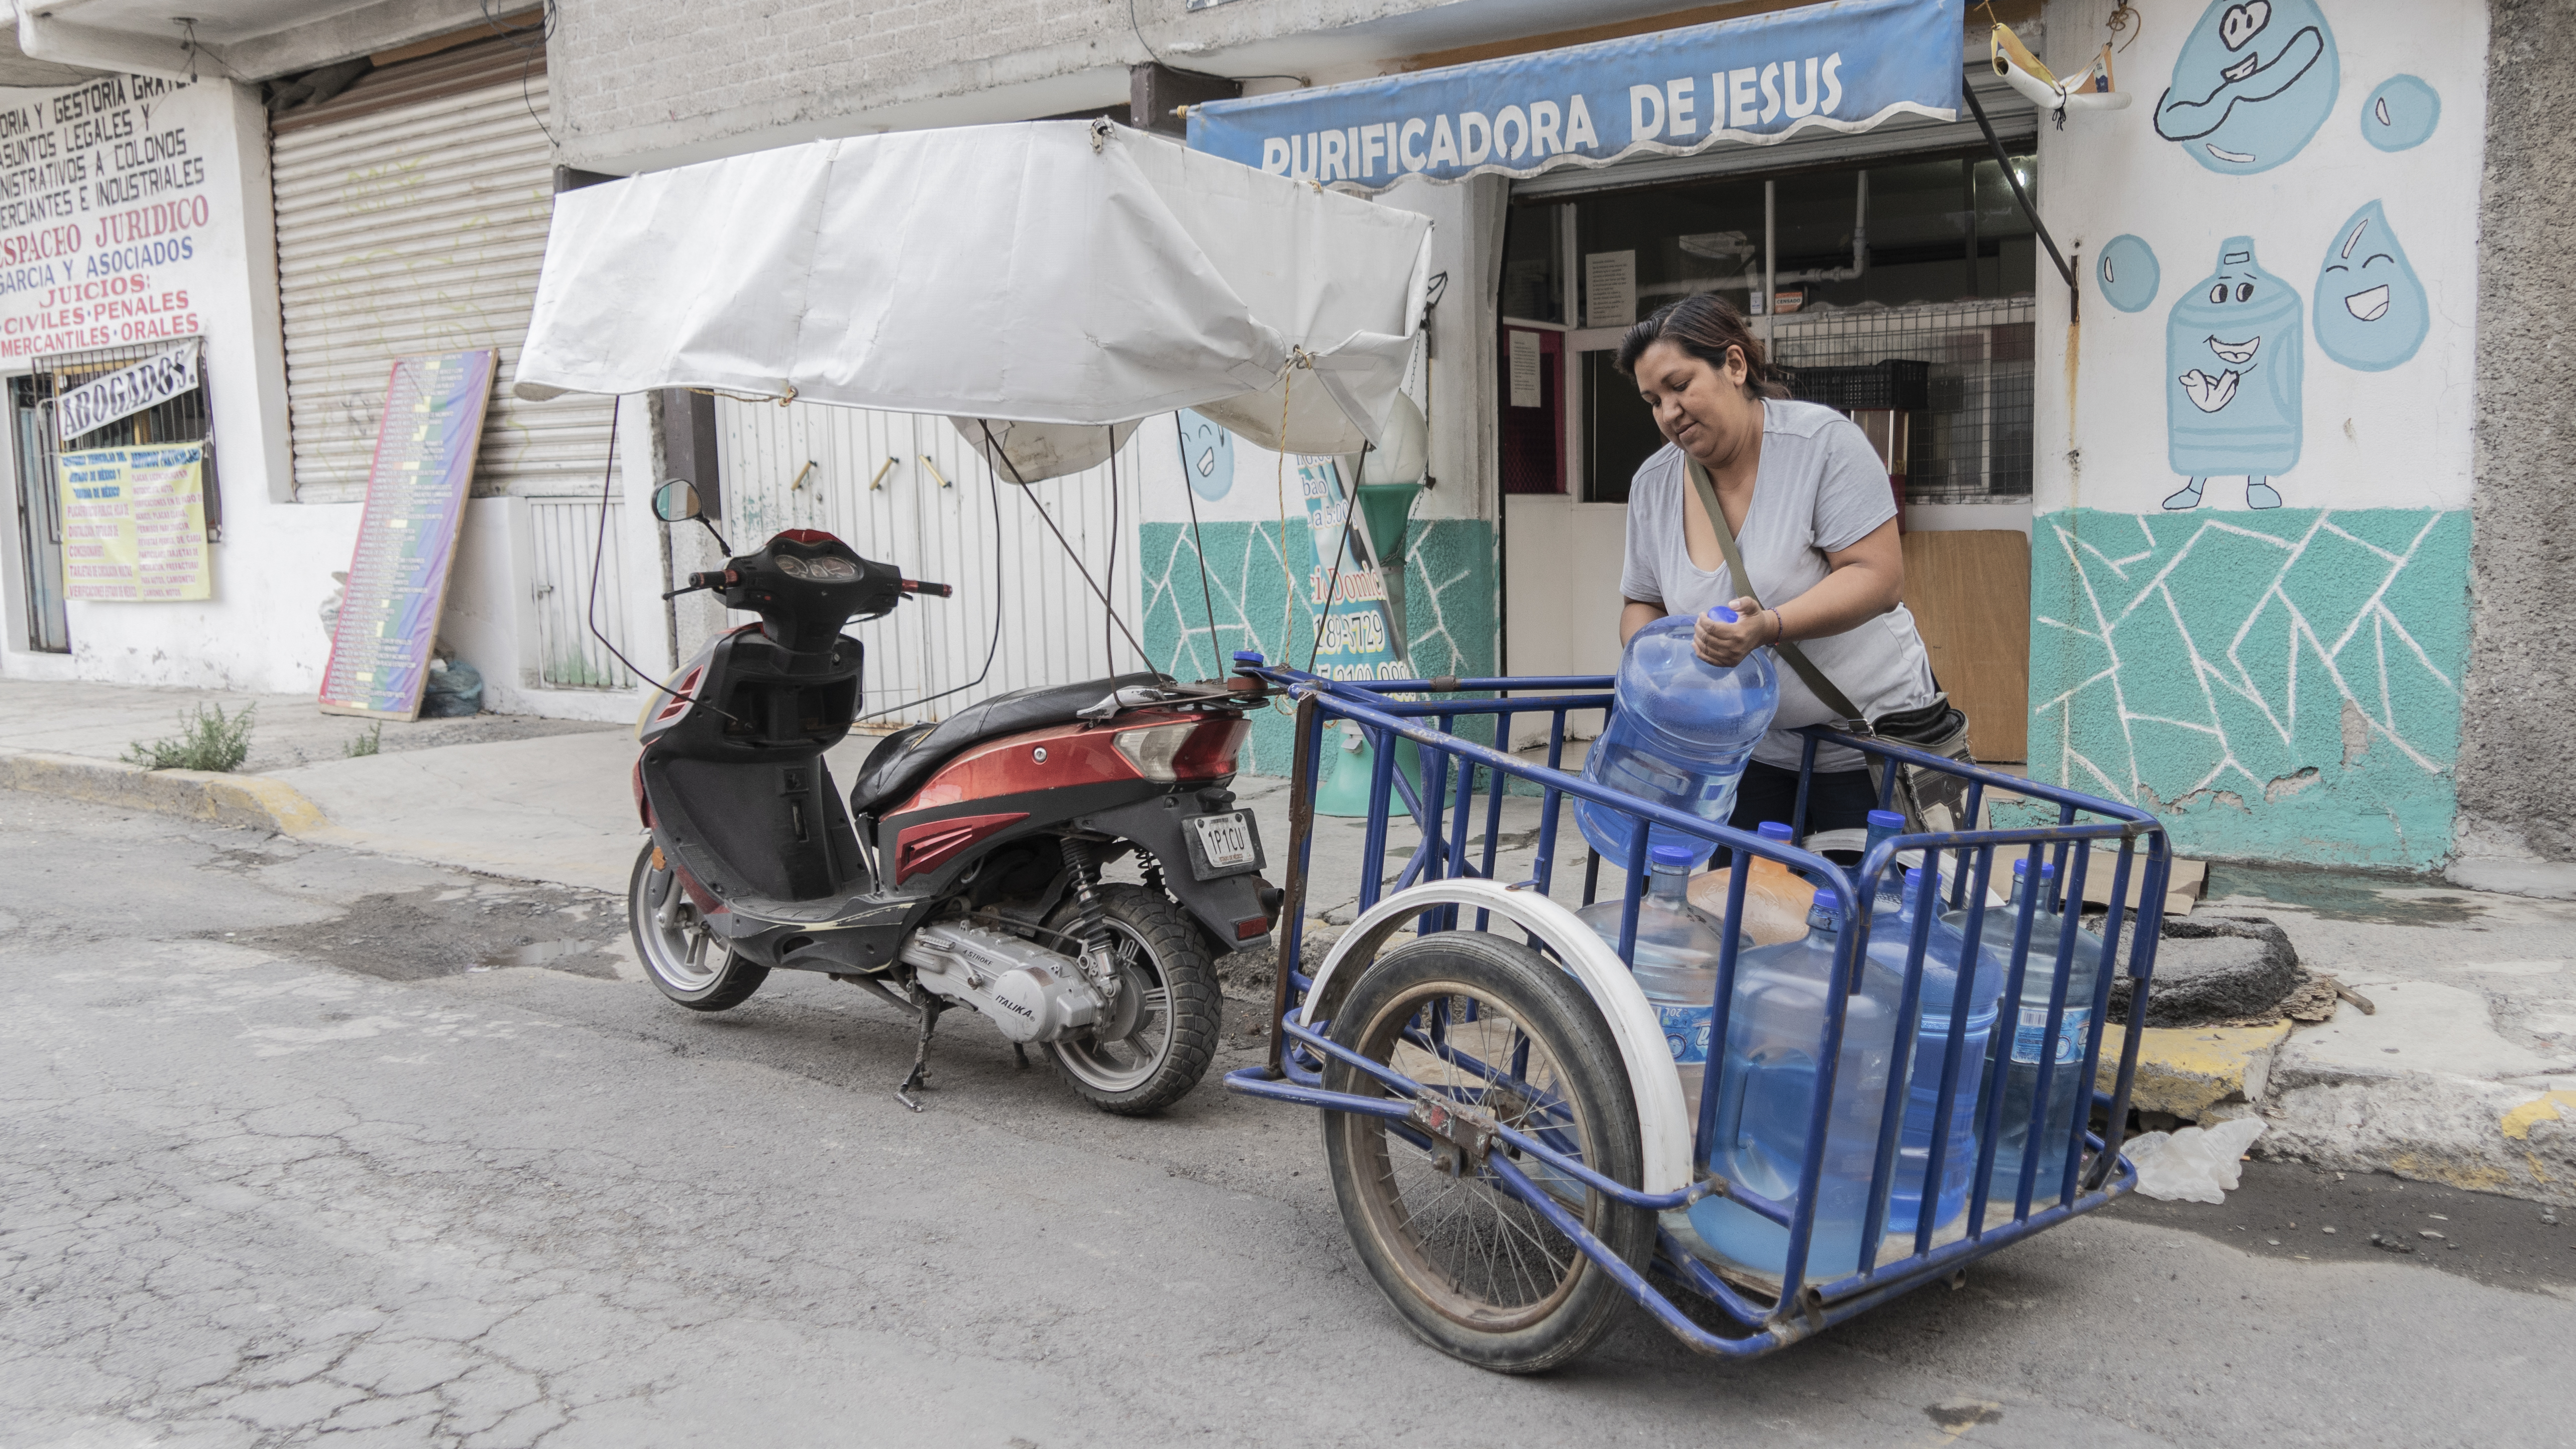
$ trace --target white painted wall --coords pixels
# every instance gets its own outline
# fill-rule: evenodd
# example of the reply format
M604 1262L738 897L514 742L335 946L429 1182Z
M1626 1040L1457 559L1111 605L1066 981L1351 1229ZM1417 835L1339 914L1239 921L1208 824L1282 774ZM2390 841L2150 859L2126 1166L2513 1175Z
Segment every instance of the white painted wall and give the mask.
M355 549L360 503L293 503L265 114L253 89L210 79L158 99L150 130L187 129L191 156L203 159L211 223L195 232L196 255L182 277L203 330L224 516L223 540L211 546L212 598L177 604L71 602L69 657L26 650L25 589L14 506L0 508L0 576L8 603L0 625L0 675L291 693L317 693L331 646L318 614ZM488 498L468 503L440 635L487 677L486 708L570 718L631 720L642 702L638 692L546 689L539 680L524 499ZM667 672L672 663L659 592L659 545L646 501L652 484L649 422L640 403L622 409L615 485L627 501L619 545L626 549L631 656L648 673ZM25 372L24 355L0 365L0 372ZM3 465L15 483L15 446ZM61 94L20 92L19 100Z

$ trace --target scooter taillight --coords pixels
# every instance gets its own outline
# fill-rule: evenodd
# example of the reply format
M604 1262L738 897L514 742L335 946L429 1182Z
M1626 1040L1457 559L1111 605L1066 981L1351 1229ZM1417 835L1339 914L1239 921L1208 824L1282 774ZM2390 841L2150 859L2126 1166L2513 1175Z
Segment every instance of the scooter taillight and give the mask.
M1196 720L1125 730L1116 735L1115 744L1144 778L1160 782L1220 779L1235 775L1240 743L1250 724L1240 716L1212 715Z

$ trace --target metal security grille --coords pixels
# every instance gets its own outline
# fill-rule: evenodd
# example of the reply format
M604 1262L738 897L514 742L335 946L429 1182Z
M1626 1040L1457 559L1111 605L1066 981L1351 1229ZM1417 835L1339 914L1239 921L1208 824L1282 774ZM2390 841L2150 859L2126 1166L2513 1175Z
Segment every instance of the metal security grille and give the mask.
M724 489L724 529L736 548L747 550L782 528L811 527L834 533L866 557L892 562L906 575L955 585L955 597L910 601L884 620L852 627L867 647L864 710L879 711L964 685L983 670L997 615L1002 625L998 655L981 686L876 717L871 725L936 720L992 695L1035 685L1070 683L1147 666L1109 624L1105 609L1037 512L1041 503L1094 580L1103 580L1128 627L1143 639L1136 553L1141 448L1174 446L1167 424L1151 419L1116 456L1114 493L1109 465L1023 489L1002 480L998 572L992 495L980 453L943 417L718 398L717 434Z
M608 446L610 400L578 395L538 403L516 399L507 389L530 318L552 205L553 149L538 119L549 104L543 54L498 38L378 70L330 102L282 115L274 125L273 171L292 444L298 497L308 501L352 500L363 494L390 366L396 357L485 348L499 351L498 379L477 456L474 493L556 494L597 480Z
M166 401L77 436L65 444L57 439L51 407L44 407L43 454L45 479L52 478L52 460L56 452L205 441L203 468L204 514L209 539L219 538L222 518L220 492L216 485L216 459L211 437L211 411L200 357L200 386ZM80 386L181 346L200 347L198 339L188 338L35 358L25 395L40 407Z
M599 627L621 652L632 653L624 613L625 583L621 544L622 504L609 503L604 551L601 538L603 504L596 498L544 497L527 499L532 526L534 595L542 683L551 687L617 690L632 687L635 678L589 630L594 557L598 559L597 617Z
M1906 498L1915 502L1971 502L2029 497L2033 483L2034 303L2026 297L1899 307L1857 307L1775 318L1774 357L1794 372L1794 394L1851 411L1889 455L1890 472L1904 477ZM1903 420L1870 418L1872 411L1893 413Z

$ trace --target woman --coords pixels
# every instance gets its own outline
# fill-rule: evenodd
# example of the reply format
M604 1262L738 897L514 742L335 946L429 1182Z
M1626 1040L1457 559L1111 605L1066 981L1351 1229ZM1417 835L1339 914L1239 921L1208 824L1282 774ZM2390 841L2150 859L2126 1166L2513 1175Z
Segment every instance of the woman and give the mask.
M1668 614L1696 616L1695 652L1713 665L1733 666L1756 649L1795 641L1813 665L1871 720L1932 704L1937 692L1924 646L1903 601L1903 558L1888 472L1859 427L1828 407L1795 401L1738 312L1718 297L1700 294L1666 306L1629 330L1618 350L1618 367L1633 378L1668 444L1642 464L1632 483L1627 523L1620 639ZM1729 823L1742 830L1792 817L1804 739L1789 731L1838 718L1779 657L1780 703L1773 730L1754 748ZM1877 799L1861 754L1846 747L1820 746L1806 816L1810 833L1863 826ZM1704 467L1750 578L1731 578L1711 518L1687 472L1686 458ZM1736 624L1714 623L1705 613L1727 603L1741 616Z

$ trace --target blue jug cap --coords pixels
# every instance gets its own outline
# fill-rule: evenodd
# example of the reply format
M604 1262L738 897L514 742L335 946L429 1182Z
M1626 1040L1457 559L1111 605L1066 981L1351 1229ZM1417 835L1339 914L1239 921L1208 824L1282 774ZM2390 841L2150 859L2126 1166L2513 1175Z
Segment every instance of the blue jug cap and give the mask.
M1820 887L1815 891L1811 908L1831 912L1839 908L1840 900L1838 893L1831 888Z
M1757 832L1761 839L1779 842L1788 842L1794 838L1794 832L1787 823L1775 821L1766 821L1759 824Z
M1885 810L1873 810L1868 813L1867 822L1870 827L1887 829L1901 832L1905 825L1905 818L1900 812Z
M2027 876L2029 863L2026 858L2013 861L2012 873L2017 878ZM2043 875L2051 874L2051 868L2044 868Z
M2043 863L2041 873L2043 881L2055 880L2058 872L2054 861Z
M1650 850L1651 864L1655 866L1676 866L1686 868L1695 863L1699 852L1689 847L1674 845L1655 845Z
M1707 610L1704 617L1720 623L1732 624L1740 622L1740 617L1730 606L1718 605Z
M1264 662L1264 656L1258 651L1241 650L1232 652L1232 661L1239 665L1261 666Z

